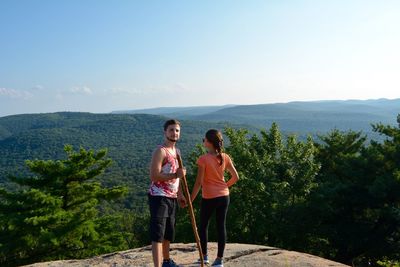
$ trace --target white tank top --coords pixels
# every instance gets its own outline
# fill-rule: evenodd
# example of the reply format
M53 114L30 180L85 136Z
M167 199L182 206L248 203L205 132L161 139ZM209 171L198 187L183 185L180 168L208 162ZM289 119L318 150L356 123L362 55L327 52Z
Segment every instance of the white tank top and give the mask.
M177 194L179 187L179 178L166 181L160 181L156 182L152 181L149 190L149 194L153 196L163 196L171 198L177 198ZM166 156L162 164L162 168L161 172L165 174L175 173L179 167L178 161L177 159L177 155L172 154L166 147L160 145L159 148L166 150ZM180 153L178 149L176 149L176 153Z

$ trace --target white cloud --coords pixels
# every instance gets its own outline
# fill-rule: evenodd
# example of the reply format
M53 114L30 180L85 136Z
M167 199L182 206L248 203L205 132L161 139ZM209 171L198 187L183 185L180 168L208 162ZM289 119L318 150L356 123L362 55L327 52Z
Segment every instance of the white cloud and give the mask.
M59 101L65 100L64 99L64 97L62 93L61 92L57 92L56 96L55 94L55 99Z
M76 87L72 87L70 90L71 93L78 94L84 94L89 95L93 94L93 93L92 89L86 86L78 87L77 85Z
M106 95L112 94L110 95L134 95L138 96L143 95L159 95L175 93L181 93L188 92L189 90L184 84L180 83L176 83L176 84L164 86L151 86L138 89L115 88L114 88L103 90Z
M39 91L44 90L44 86L40 85L36 85L32 87L31 90L35 90Z
M176 83L176 84L164 86L157 86L146 88L145 88L142 90L143 94L162 94L181 93L188 92L189 90L184 84L180 83Z
M174 85L175 89L175 90L183 92L185 91L189 91L190 90L185 84L181 83L177 83Z
M68 89L64 89L55 91L52 93L53 97L58 101L62 101L66 98L71 97L75 95L88 95L86 96L92 95L95 93L94 92L90 87L86 86L75 86Z
M29 92L24 90L20 90L9 88L0 88L0 96L3 96L15 99L27 99L33 97L33 94Z
M112 89L108 89L104 90L104 93L107 94L124 95L131 95L136 94L139 92L135 89L130 89L132 90L121 88L110 88Z

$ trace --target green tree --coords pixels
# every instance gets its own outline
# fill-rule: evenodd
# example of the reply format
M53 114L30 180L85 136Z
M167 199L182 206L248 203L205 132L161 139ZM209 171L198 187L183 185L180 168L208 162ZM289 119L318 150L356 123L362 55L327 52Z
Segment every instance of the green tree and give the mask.
M399 127L378 124L373 126L374 130L386 138L383 142L371 141L370 145L365 144L367 138L360 133L351 131L345 132L333 131L329 134L321 137L322 143L318 145L318 159L323 166L317 177L318 187L313 192L309 200L308 209L310 216L314 218L313 228L310 227L309 251L346 263L361 264L377 264L378 259L399 260L400 240L400 117L398 117Z
M12 181L18 185L19 189L12 191L0 188L0 264L5 265L13 265L53 259L80 258L95 254L108 252L112 250L125 248L126 244L121 233L114 231L115 222L112 215L99 216L98 207L102 202L115 200L126 194L127 188L119 186L105 189L96 179L111 164L111 160L106 157L106 150L93 151L82 149L75 151L68 145L64 148L68 158L61 160L34 160L25 162L29 169L34 175L27 177L11 177Z
M333 130L314 141L310 138L301 142L294 136L283 137L276 124L256 135L251 135L244 129L234 130L229 128L225 130L228 146L226 150L233 160L239 172L241 180L231 189L231 203L228 214L227 224L229 241L264 244L307 252L356 266L378 266L384 262L388 265L399 261L400 241L400 116L398 116L399 127L379 124L373 126L374 131L381 136L382 142L372 140L369 144L365 135L361 132ZM190 224L185 210L178 219L178 237L180 241L193 242ZM188 175L190 184L194 181L196 170L196 159L205 151L200 146L191 154L189 165L194 171ZM210 240L215 240L216 236L211 223ZM195 207L198 212L200 201L195 201Z
M140 247L145 246L143 245L148 245L150 236L149 229L150 215L148 212L141 214L134 213L132 210L124 209L126 210L118 211L116 215L118 219L117 221L118 223L115 229L121 233L129 249Z
M269 131L262 130L260 135L248 136L247 132L243 130L236 131L228 128L225 132L229 139L230 146L226 149L231 156L240 174L241 179L232 189L229 222L230 235L232 239L248 242L273 245L289 248L296 248L301 246L304 238L300 235L302 231L303 223L301 219L303 215L300 211L312 189L316 186L315 177L320 167L314 158L315 149L314 143L310 137L304 142L298 141L295 135L291 135L286 138L282 137L277 124L273 123Z
M358 248L366 241L365 228L367 224L362 214L363 208L369 203L366 176L367 172L366 167L367 165L362 155L365 151L365 145L366 137L359 132L342 132L338 130L334 130L330 133L320 137L321 142L316 145L318 149L317 159L321 164L321 169L317 177L318 186L312 193L308 201L308 216L313 219L308 222L310 239L306 242L307 248L310 252L314 253L345 262L351 261L354 257L358 256Z
M310 137L304 142L298 141L294 135L284 139L279 130L277 124L273 124L268 131L262 130L259 135L250 135L248 131L244 129L235 130L227 127L224 132L228 138L226 152L231 156L240 176L240 181L231 188L231 203L229 208L227 224L228 232L228 239L232 242L239 242L265 244L287 247L301 246L303 238L298 233L303 226L302 221L298 219L301 214L298 207L303 205L312 188L316 187L315 178L320 166L314 159L315 146ZM180 241L192 241L190 233L191 229L186 213L178 218L178 236ZM191 155L189 165L194 172L188 175L191 184L194 180L196 172L196 159L205 151L199 146ZM216 239L212 223L209 235L211 241ZM199 210L199 201L195 201L195 209Z

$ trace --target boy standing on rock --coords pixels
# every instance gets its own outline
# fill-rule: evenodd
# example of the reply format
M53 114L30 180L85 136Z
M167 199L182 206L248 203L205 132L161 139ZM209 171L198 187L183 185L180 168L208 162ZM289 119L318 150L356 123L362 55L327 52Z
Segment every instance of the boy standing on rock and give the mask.
M176 120L167 120L164 125L164 144L160 146L153 152L150 170L151 183L148 195L151 218L150 221L150 228L152 247L153 262L155 267L173 267L177 266L171 258L169 254L170 248L170 242L173 241L175 234L175 219L178 202L181 207L186 206L186 201L179 185L179 179L183 177L186 173L185 169L179 168L176 154L180 154L179 149L175 146L180 137L180 122Z

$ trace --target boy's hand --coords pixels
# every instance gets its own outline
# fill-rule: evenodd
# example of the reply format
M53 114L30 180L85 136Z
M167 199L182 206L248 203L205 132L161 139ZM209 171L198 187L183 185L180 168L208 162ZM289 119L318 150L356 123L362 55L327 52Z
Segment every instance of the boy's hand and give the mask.
M176 174L177 174L177 178L183 178L186 174L186 168L178 168Z

